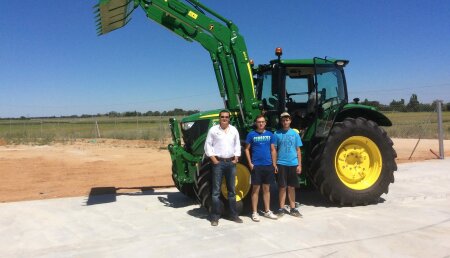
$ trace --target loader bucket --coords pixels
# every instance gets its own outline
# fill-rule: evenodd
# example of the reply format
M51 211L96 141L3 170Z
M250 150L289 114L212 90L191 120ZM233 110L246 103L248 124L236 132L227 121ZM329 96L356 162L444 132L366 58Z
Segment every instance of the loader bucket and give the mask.
M99 0L99 3L95 6L97 15L97 29L98 35L102 35L114 30L120 28L124 26L128 23L131 18L130 14L134 9L134 0Z

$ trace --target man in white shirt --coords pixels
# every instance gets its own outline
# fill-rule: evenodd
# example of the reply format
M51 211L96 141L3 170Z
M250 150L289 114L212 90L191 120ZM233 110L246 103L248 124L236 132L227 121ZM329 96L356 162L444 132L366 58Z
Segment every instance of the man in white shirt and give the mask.
M212 193L211 222L211 226L217 226L220 215L220 211L221 205L220 196L222 177L225 177L228 194L228 198L231 220L238 223L244 222L238 216L236 209L235 178L236 170L236 164L241 154L240 138L237 130L234 126L230 125L230 112L227 110L223 110L219 113L220 119L220 123L211 127L208 132L204 147L206 155L211 158L212 166Z

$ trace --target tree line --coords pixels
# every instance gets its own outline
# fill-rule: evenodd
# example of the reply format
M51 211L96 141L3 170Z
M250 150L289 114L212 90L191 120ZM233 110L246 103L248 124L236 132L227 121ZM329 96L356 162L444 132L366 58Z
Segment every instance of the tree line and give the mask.
M445 103L441 100L434 100L431 104L427 103L420 103L417 94L412 94L408 103L404 99L396 100L392 100L388 105L382 104L378 101L371 101L366 98L365 100L360 102L362 104L375 107L381 111L386 111L409 112L427 112L431 111L436 110L437 101L443 103L442 107L443 111L450 111L450 103Z
M125 117L148 116L186 116L201 112L198 110L184 110L179 108L175 108L175 109L167 111L146 111L148 112L129 111L121 112L111 111L107 113L87 114L78 115L56 116L32 117L38 119L61 118L79 118L102 117ZM0 118L1 119L29 119L29 117L22 116L18 118Z
M408 103L403 99L397 100L393 99L389 104L382 104L378 101L365 99L359 102L361 104L375 107L381 111L411 112L428 112L436 110L436 106L438 101L443 103L442 107L443 111L450 111L450 102L445 103L441 100L434 100L431 104L427 103L420 103L417 94L412 94ZM180 108L174 108L173 110L165 111L149 111L145 112L131 111L119 112L115 111L111 111L107 113L89 114L76 115L62 116L57 117L59 118L78 118L101 117L107 116L110 117L125 117L148 116L186 116L200 112L199 110L184 110ZM0 118L1 119L29 119L22 115L20 118ZM47 117L33 117L36 118L58 118L55 116L49 116Z
M112 111L106 114L105 114L101 116L118 117L125 117L146 116L185 116L194 114L200 112L199 110L184 110L179 108L175 108L175 109L167 111L161 111L163 112L157 111L150 111L144 112L132 111L128 111L120 113L115 111Z

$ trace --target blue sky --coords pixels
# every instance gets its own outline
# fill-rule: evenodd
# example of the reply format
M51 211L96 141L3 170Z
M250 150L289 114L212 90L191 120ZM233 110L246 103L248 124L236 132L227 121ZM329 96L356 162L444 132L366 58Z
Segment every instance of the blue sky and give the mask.
M0 1L0 117L71 115L105 113L111 111L161 111L176 108L205 110L222 107L221 101L208 54L199 44L186 42L145 17L144 11L137 9L133 14L131 22L125 27L103 36L97 36L93 8L97 1L34 1ZM283 47L284 58L332 57L350 59L346 74L350 96L378 100L386 104L395 99L408 99L415 92L421 102L430 102L436 99L450 102L450 1L390 1L348 0L339 1L297 0L274 1L238 0L203 0L202 2L236 23L247 43L249 55L258 64L274 59L274 47Z

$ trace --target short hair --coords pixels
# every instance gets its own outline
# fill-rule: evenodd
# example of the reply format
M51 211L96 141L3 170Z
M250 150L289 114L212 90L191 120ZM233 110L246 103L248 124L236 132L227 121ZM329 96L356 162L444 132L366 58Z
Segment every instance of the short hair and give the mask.
M261 114L257 116L254 120L255 123L257 120L257 119L262 118L264 118L266 120L265 116Z
M226 109L224 109L219 112L219 116L223 113L229 113L227 114L231 115L230 111Z

